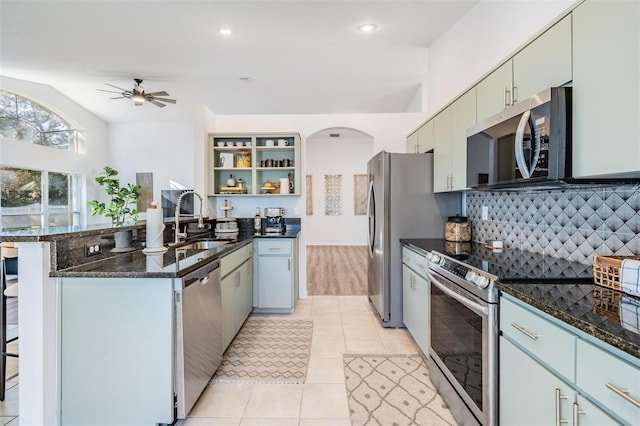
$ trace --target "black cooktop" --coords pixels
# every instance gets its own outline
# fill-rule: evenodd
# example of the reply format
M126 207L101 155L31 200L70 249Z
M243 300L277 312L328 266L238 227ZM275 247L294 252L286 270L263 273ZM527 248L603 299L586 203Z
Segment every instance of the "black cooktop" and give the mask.
M592 265L584 264L537 253L513 249L494 250L487 248L482 243L452 243L439 239L422 239L418 240L404 239L402 241L416 246L427 251L433 250L484 271L497 276L501 282L550 281L593 282Z

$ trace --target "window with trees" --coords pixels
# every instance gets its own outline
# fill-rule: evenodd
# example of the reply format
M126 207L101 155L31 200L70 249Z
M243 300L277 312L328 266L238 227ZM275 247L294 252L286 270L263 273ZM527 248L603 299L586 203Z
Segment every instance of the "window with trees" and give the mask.
M1 229L6 230L16 230L46 228L61 226L70 226L79 223L80 213L78 200L75 194L79 193L79 178L75 175L64 173L23 169L1 166L0 171L0 187Z
M63 118L41 105L26 98L4 90L0 90L0 136L9 139L22 141L39 145L73 151L77 151L82 142L83 134Z

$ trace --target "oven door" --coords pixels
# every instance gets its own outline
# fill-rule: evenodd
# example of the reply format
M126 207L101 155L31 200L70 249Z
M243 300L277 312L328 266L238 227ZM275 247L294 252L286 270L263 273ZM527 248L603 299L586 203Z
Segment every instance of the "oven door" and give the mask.
M486 303L446 278L429 269L428 274L431 280L430 293L430 308L431 332L429 353L448 381L476 418L484 425L497 424L497 305Z

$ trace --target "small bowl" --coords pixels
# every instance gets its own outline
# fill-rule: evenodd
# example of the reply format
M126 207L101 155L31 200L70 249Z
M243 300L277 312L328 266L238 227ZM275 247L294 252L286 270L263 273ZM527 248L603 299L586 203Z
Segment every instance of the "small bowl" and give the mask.
M245 142L244 145L246 147L251 147L251 142Z
M221 141L219 141L215 144L219 147L223 147L225 146L225 142Z

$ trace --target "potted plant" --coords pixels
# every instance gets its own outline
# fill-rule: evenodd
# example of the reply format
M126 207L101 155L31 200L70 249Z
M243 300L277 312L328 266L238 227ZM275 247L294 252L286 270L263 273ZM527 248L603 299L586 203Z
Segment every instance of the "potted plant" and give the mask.
M119 174L117 170L108 166L105 166L102 173L94 179L101 187L105 187L107 194L112 198L108 204L95 200L88 203L91 208L91 215L103 215L111 219L114 227L120 227L124 226L128 223L134 223L138 218L139 211L134 207L130 206L140 197L140 186L129 183L125 186L120 187L120 181L115 177ZM131 230L127 231L119 231L114 234L116 249L127 249L131 241Z

